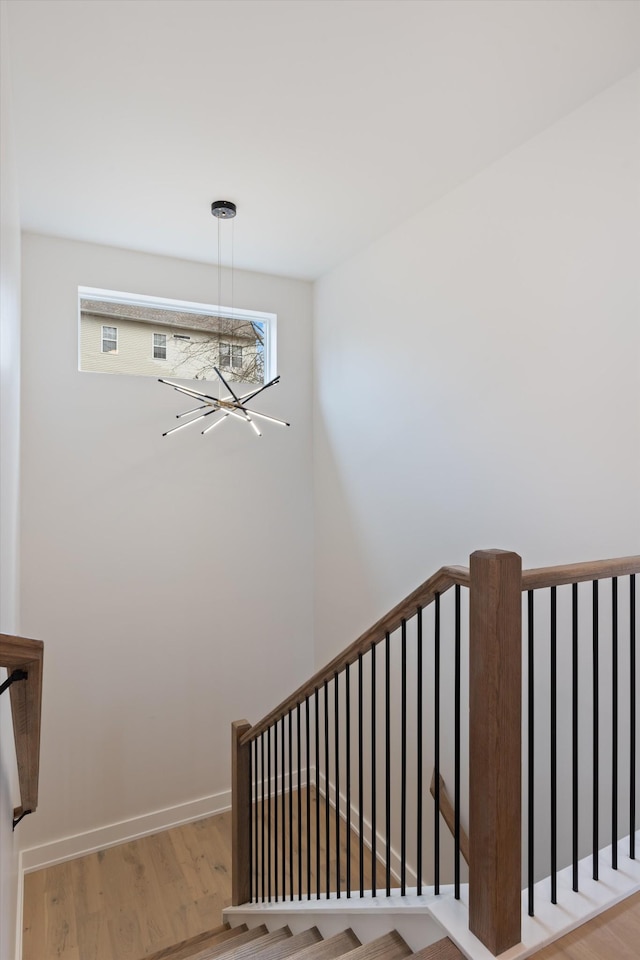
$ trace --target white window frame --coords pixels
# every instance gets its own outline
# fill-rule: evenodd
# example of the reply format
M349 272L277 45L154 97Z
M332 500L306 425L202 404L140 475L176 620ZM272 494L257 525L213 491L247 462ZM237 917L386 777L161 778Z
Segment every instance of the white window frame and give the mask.
M153 330L151 340L152 338L152 359L156 360L165 361L167 360L168 338L168 334L156 331ZM160 346L162 345L157 345L155 340L156 336L164 337L164 357L160 357L156 356L156 346Z
M90 373L95 371L83 371L81 367L81 336L80 325L81 319L80 300L93 300L176 310L205 315L216 315L261 323L264 330L264 382L266 383L277 376L277 315L272 313L197 302L193 302L83 286L78 286L78 371Z
M118 354L118 327L111 324L101 324L101 353L112 354ZM111 342L115 342L115 350L105 350L105 341ZM115 338L111 337L106 337L104 332L106 329L115 331Z

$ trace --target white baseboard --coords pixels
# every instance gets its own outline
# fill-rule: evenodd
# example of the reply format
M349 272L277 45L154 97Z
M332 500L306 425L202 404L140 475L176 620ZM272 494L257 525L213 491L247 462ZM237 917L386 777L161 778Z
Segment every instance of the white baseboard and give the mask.
M21 867L24 874L126 842L132 841L154 833L227 811L231 808L231 790L223 792L111 824L44 844L24 849L21 853Z
M401 858L399 852L390 844L390 873L392 881L400 886L401 878ZM363 815L363 826L362 835L363 845L368 852L372 853L372 846L373 834L371 822ZM353 801L350 805L350 815L349 824L351 832L359 841L359 809ZM376 829L376 857L386 851L386 837ZM347 807L346 795L340 790L340 818L346 829L347 821L346 811ZM406 883L410 888L416 884L416 874L414 868L406 863ZM323 799L327 800L327 783L325 775L322 771L319 776L318 789ZM329 784L328 799L330 807L335 811L336 807L335 792L335 787L330 780ZM384 885L384 881L378 885L378 893Z

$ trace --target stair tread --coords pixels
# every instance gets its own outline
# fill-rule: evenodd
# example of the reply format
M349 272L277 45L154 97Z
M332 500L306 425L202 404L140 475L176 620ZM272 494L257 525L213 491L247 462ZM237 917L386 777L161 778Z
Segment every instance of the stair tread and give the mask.
M214 946L213 950L204 949L191 955L188 960L212 960L219 957L225 960L274 960L280 960L281 954L277 951L283 941L291 940L292 936L290 929L286 926L269 933L265 926L261 925L240 935L248 940L239 945L233 941L229 944L222 943L218 946ZM248 934L255 934L256 930L259 934L249 938ZM287 956L286 951L282 956Z
M213 929L206 931L145 956L144 960L190 960L194 951L199 950L232 940L248 930L246 923L232 929L229 924L225 923Z
M337 958L353 950L361 945L360 941L350 928L338 933L338 934L316 943L299 951L296 955L296 960L337 960Z
M410 960L464 960L464 956L451 940L447 936L418 951L411 955Z
M464 956L450 939L446 937L414 953L396 930L363 945L350 928L324 940L315 926L295 935L286 926L269 933L264 924L248 930L245 924L232 928L226 923L218 927L147 956L144 960L260 960L335 960L443 960L464 960Z
M356 948L344 955L344 960L377 960L377 958L384 958L384 960L403 960L411 955L412 951L398 932L395 930Z
M295 955L297 956L299 952L322 941L322 937L317 927L312 927L300 933L283 940L260 951L259 960L284 960Z
M244 929L231 940L214 944L208 947L206 944L201 946L199 950L187 955L183 960L195 960L202 957L205 947L207 950L206 957L211 959L231 953L235 949L239 949L254 942L256 940L268 933L266 926L264 925L249 929L243 924Z

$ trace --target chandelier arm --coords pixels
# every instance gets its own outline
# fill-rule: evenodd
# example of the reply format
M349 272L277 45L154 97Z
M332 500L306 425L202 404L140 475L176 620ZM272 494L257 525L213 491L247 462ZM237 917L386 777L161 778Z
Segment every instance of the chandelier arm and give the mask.
M229 409L229 413L246 422L251 425L258 437L263 436L249 414L253 411L247 411L242 404L234 404L234 409Z
M225 420L229 415L228 413L223 413L223 416L218 420L214 422L205 428L201 433L204 435L209 432Z
M174 387L175 390L192 399L199 400L203 400L207 403L217 403L217 398L212 396L189 390L188 388Z
M171 386L176 390L191 396L195 399L203 398L217 403L217 398L194 389L182 386L171 381L159 378L159 382Z
M253 416L286 426L292 425L289 422L267 415L252 410L248 412Z
M191 420L181 424L163 433L163 437L167 436L175 432L185 428L199 421L212 414L217 412L217 409L213 409Z
M223 376L218 368L214 367L216 373L226 388L232 396L237 403L240 403L240 399Z
M213 405L209 403L207 403L200 406L196 407L175 416L178 419L180 419L191 414L207 408Z
M247 402L260 393L270 387L278 383L280 379L279 374L278 376L262 386L258 389L249 393L241 395L239 399L242 402Z

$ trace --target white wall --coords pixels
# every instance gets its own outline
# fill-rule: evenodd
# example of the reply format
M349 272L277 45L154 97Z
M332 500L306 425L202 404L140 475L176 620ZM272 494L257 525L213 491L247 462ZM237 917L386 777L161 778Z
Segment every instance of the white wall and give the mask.
M10 97L11 78L9 69L6 1L0 3L1 72L0 87L0 165L2 172L0 202L0 503L0 633L17 633L18 579L18 528L20 417L19 413L20 379L20 234ZM9 696L5 694L0 700L0 958L12 956L15 932L19 835L11 832L13 809L19 802ZM0 669L0 681L5 679L6 671Z
M316 540L315 662L321 666L443 563L467 563L470 551L497 546L521 553L525 567L640 553L640 235L640 73L607 91L325 276L316 284L314 325L315 433L314 477ZM548 720L547 700L536 716L539 747L537 793L545 809L538 819L536 872L547 875ZM603 720L602 790L610 783L607 730ZM601 800L601 843L607 842L610 798ZM602 717L607 713L608 655L603 654ZM559 715L563 730L570 731L569 700L562 696ZM590 756L581 757L581 778L589 797ZM581 822L583 852L589 847L590 819ZM425 745L425 776L431 777L431 739ZM571 676L561 650L561 682ZM620 796L629 777L621 760ZM543 694L549 667L540 665ZM538 634L539 650L549 649L544 635ZM582 663L587 690L590 660ZM431 864L429 826L425 863ZM619 676L629 675L623 654ZM592 709L584 696L585 722ZM590 646L585 617L583 643Z
M465 563L472 549L496 546L521 552L525 567L637 553L640 534L640 368L638 194L640 73L613 87L318 281L315 296L316 661L322 663L443 563Z
M228 790L230 721L244 717L253 722L311 673L312 529L311 462L311 287L307 283L235 271L235 306L277 313L280 384L257 399L255 408L293 421L289 429L266 423L260 440L241 422L226 423L204 438L196 426L165 439L162 434L191 403L153 379L77 372L77 287L81 285L211 303L218 283L212 266L26 234L23 244L22 622L25 632L46 642L40 801L39 815L21 825L29 847L203 798Z

